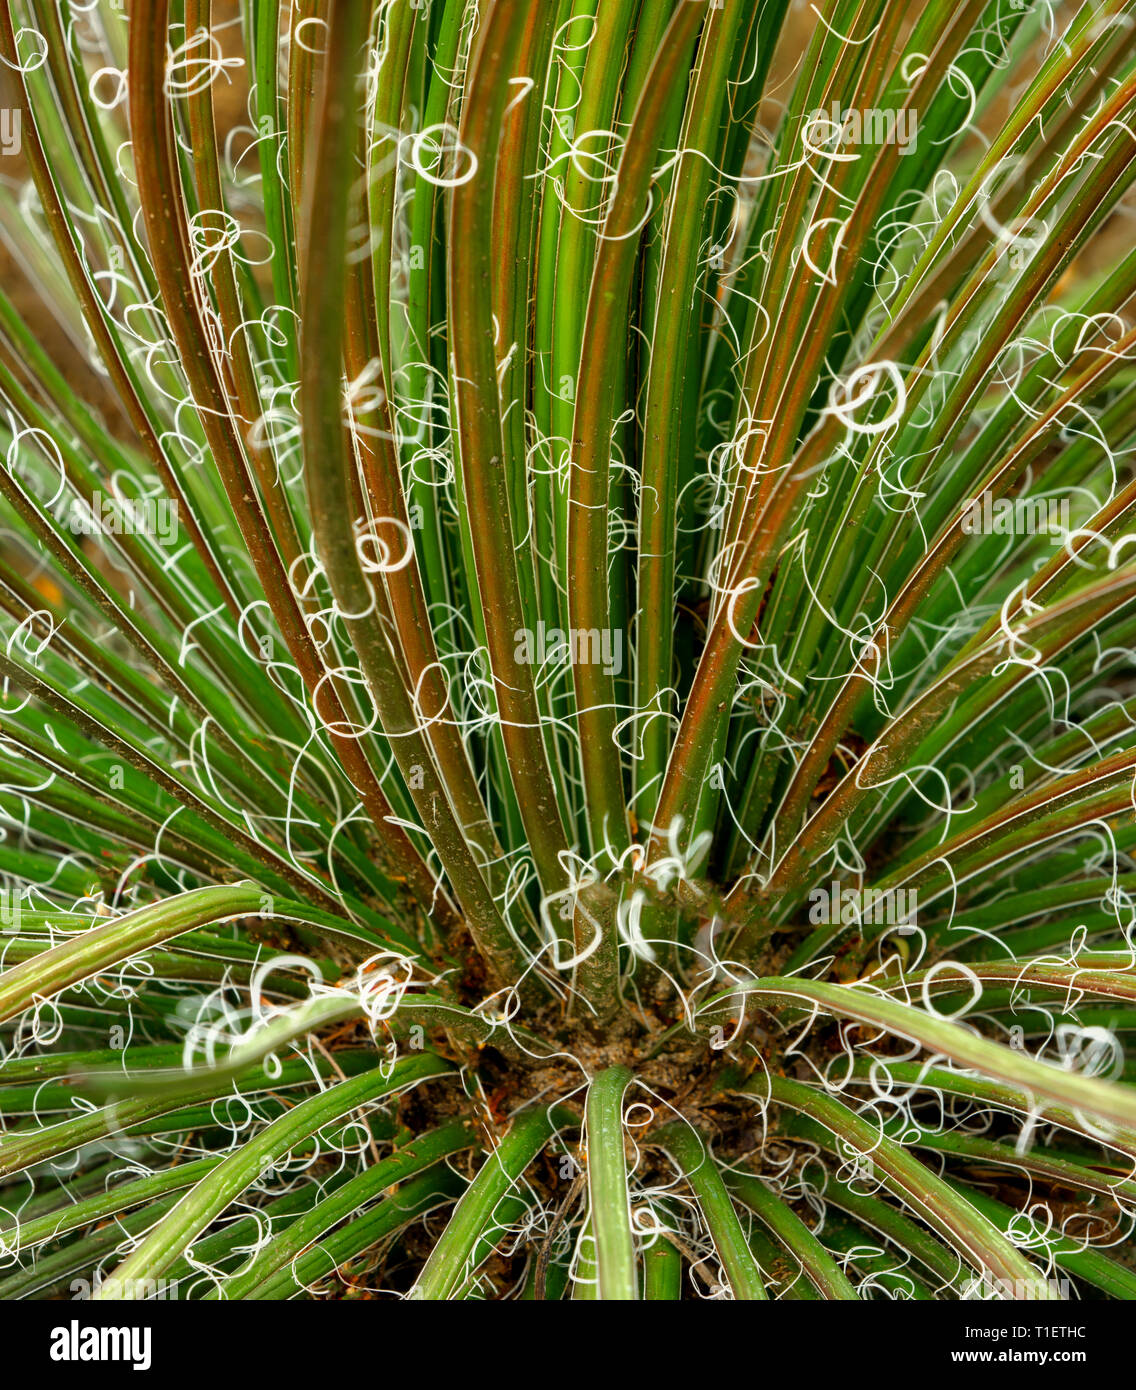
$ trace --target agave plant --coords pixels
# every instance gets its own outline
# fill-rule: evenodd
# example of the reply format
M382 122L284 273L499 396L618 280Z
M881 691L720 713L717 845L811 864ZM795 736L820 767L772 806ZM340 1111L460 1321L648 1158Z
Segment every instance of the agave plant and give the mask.
M57 1296L82 1281L100 1297L294 1298L913 1299L1136 1296L1128 1241L1136 1208L1136 1098L1125 1040L1136 1025L1136 607L1136 252L1132 248L1136 42L1133 0L1055 7L1012 0L823 0L241 0L3 0L0 39L5 86L0 217L8 259L0 305L0 732L0 1297Z

